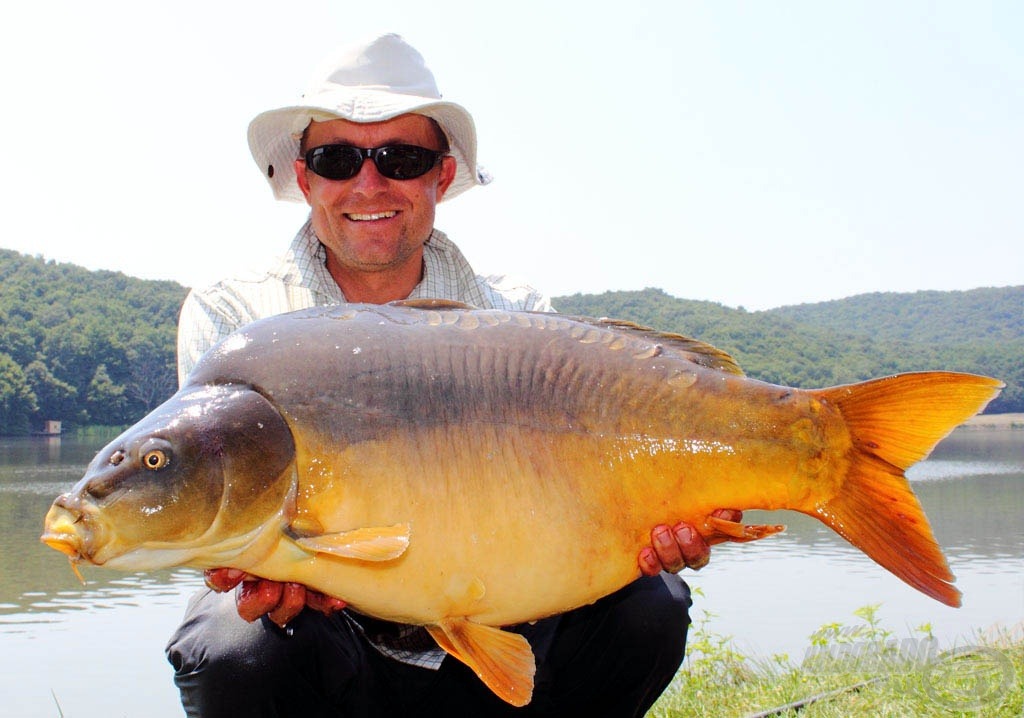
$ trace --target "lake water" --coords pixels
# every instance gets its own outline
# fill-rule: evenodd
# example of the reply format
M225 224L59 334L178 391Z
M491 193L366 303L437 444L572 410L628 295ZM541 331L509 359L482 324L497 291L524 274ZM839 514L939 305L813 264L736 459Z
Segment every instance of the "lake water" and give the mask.
M787 533L751 544L715 547L711 564L699 573L686 572L689 583L702 591L693 611L714 633L732 637L736 648L749 655L787 654L798 663L808 645L808 635L827 622L859 623L852 613L862 606L878 603L881 622L900 638L914 636L913 627L929 621L942 648L970 644L976 632L994 626L1017 627L1024 619L1024 430L957 430L909 474L964 594L963 608L947 608L909 588L812 519L786 512L775 515L747 514L746 520L788 524ZM162 648L180 618L189 595L202 583L197 572L185 570L133 575L84 568L88 585L79 584L63 558L38 542L43 516L53 498L76 481L93 455L110 437L82 438L0 440L0 617L0 714L22 718L137 716L160 718L182 715Z

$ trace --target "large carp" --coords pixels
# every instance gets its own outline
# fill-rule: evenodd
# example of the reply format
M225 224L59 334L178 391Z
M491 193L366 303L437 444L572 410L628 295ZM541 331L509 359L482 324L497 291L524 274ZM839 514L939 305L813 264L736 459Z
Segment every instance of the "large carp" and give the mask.
M354 610L387 620L425 625L443 649L469 665L502 699L520 706L531 700L534 666L531 648L519 635L499 629L588 604L639 577L638 555L654 525L689 520L710 542L757 539L782 527L743 526L708 516L715 508L793 509L818 518L910 585L949 605L959 605L954 580L903 472L998 393L998 380L945 372L913 373L818 391L789 388L747 379L726 354L698 341L622 323L549 314L475 310L448 302L347 305L275 316L241 328L205 355L176 394L100 451L74 489L56 499L45 520L44 542L78 561L130 570L175 566L234 567L272 580L298 582L347 601ZM551 552L573 545L573 561L551 561Z

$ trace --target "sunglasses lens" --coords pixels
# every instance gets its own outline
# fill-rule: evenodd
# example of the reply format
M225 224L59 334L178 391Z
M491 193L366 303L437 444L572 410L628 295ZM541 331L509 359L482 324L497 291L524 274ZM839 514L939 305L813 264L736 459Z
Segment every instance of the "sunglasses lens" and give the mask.
M444 153L412 145L395 145L382 147L371 150L364 150L350 145L332 144L314 148L308 151L305 158L307 167L318 175L331 180L345 180L354 177L360 170L364 157L371 156L380 174L386 178L398 180L408 180L422 176L434 167Z
M409 145L396 145L381 148L376 152L375 162L380 173L387 178L399 180L413 179L421 176L434 167L440 157L440 153L421 147Z
M306 154L306 165L316 174L331 180L343 180L351 178L357 174L362 163L362 156L358 148L346 145L335 145L316 147Z

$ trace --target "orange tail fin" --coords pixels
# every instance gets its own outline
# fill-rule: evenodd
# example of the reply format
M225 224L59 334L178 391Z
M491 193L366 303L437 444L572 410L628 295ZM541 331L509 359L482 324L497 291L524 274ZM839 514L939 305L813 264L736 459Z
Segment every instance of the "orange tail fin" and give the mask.
M939 547L921 507L903 473L908 467L927 456L937 443L960 424L983 409L1004 385L988 377L948 372L923 372L904 374L855 384L813 391L815 395L837 407L845 419L853 442L850 471L839 493L816 509L816 516L882 566L918 590L949 606L960 606L960 592L951 584L955 580Z

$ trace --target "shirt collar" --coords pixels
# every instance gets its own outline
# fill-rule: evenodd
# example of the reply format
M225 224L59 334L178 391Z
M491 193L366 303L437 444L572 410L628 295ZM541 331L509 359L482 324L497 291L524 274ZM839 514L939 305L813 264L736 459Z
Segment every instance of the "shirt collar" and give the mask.
M409 298L441 298L454 299L478 306L487 306L478 286L475 273L457 246L441 230L433 229L424 246L424 270L422 279L410 293ZM292 242L281 266L277 273L285 283L306 287L323 298L328 303L346 303L346 298L326 268L327 251L316 235L308 219L299 230Z

